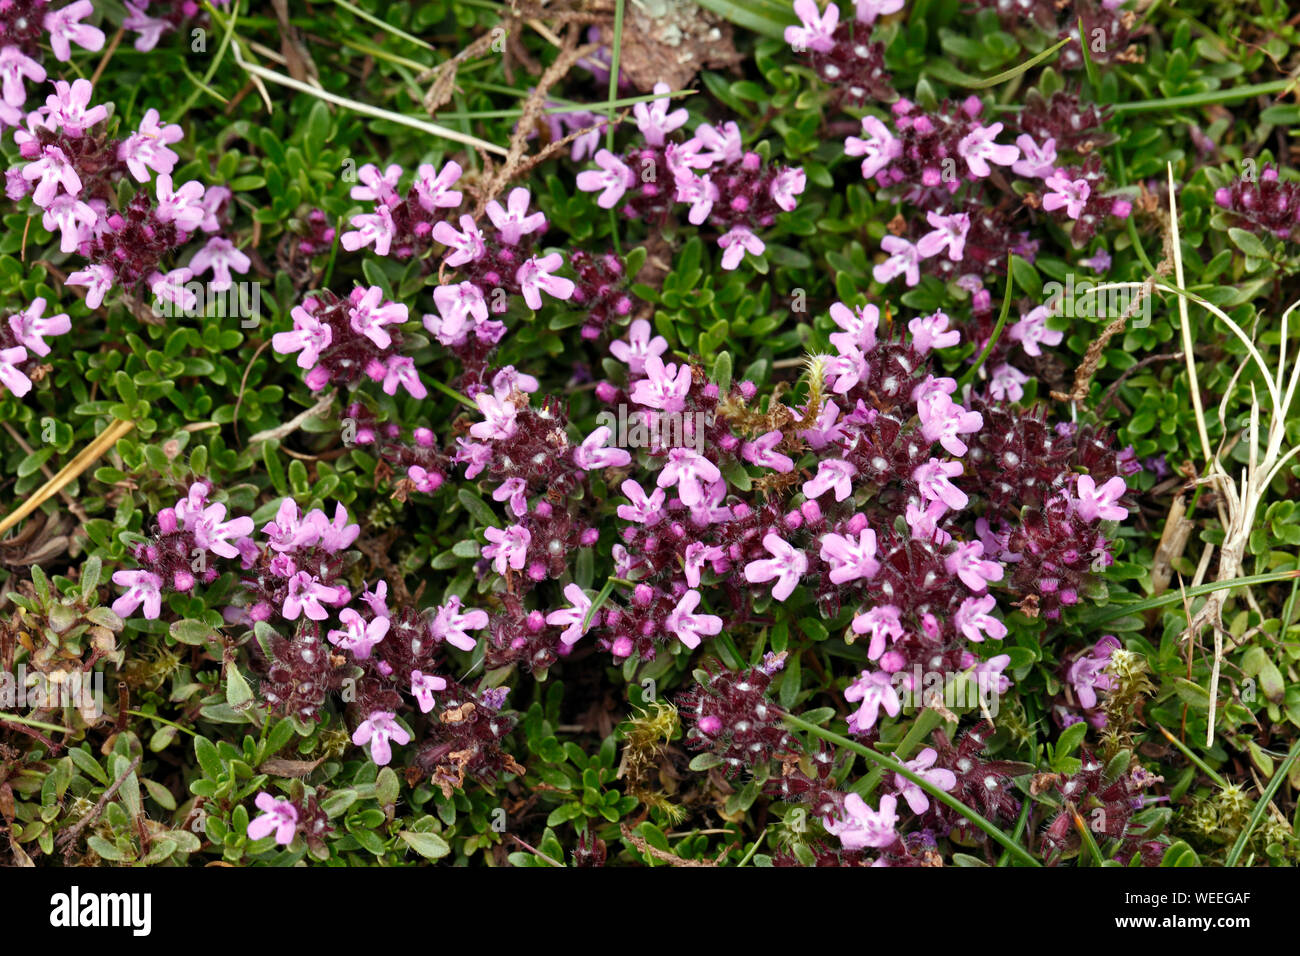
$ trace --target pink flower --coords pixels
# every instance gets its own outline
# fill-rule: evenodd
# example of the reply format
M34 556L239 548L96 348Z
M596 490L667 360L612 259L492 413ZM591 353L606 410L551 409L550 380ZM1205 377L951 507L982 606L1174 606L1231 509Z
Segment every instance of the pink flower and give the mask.
M1003 166L1011 165L1019 159L1020 149L1013 145L1000 145L993 141L1002 130L1004 124L999 122L986 127L975 125L970 133L960 139L957 148L958 155L965 159L972 174L981 178L989 176L991 172L989 162Z
M721 632L723 621L719 616L693 613L700 603L701 597L697 590L692 589L685 592L672 612L666 618L665 629L673 633L687 648L694 649L701 643L701 635L714 636Z
M648 497L640 484L634 480L628 479L621 484L620 489L624 496L628 498L631 504L617 506L617 515L624 520L652 526L662 519L666 493L661 489L655 490L652 496Z
M970 226L969 216L965 212L945 216L932 212L927 212L927 222L935 229L918 240L916 247L921 258L930 258L947 249L949 260L956 262L961 261L964 254L964 245Z
M751 442L745 442L741 448L741 455L745 460L761 467L770 468L780 473L790 473L794 467L794 462L787 456L774 450L783 441L782 431L776 430L767 433Z
M897 716L901 709L901 703L890 676L883 672L869 672L865 670L844 692L845 699L850 702L861 702L859 709L848 718L848 726L851 733L865 733L875 725L882 707L889 716Z
M251 535L254 529L252 517L244 516L226 521L226 506L217 502L208 506L193 519L192 529L196 545L222 557L230 559L239 557L239 551L230 539L237 539Z
M545 215L540 212L528 214L531 195L527 188L517 187L508 194L505 208L495 200L488 203L486 207L487 214L500 233L501 241L509 245L516 245L523 236L545 229L547 221Z
M153 295L161 302L167 302L176 306L185 313L192 313L197 307L197 296L195 291L186 286L193 277L193 273L187 266L171 270L165 274L155 271L149 276L147 281Z
M856 20L870 25L877 17L898 12L903 8L905 0L856 0Z
M791 595L808 566L808 561L803 551L796 549L770 530L763 539L764 548L774 557L770 559L752 561L745 566L744 575L747 581L754 584L775 580L771 594L777 601L785 601Z
M774 202L784 211L793 211L798 203L797 197L802 194L806 187L807 176L802 168L784 168L773 178L770 188L770 194Z
M650 322L644 319L637 319L632 322L628 330L627 341L617 340L610 343L610 352L627 366L632 373L639 375L645 373L645 363L648 358L661 356L668 349L668 341L661 336L651 337L652 328Z
M806 497L814 500L833 488L836 502L843 501L851 495L853 489L852 478L857 474L857 470L851 463L838 459L825 459L819 462L817 473L813 478L804 483L802 490Z
M322 602L333 603L338 597L338 589L326 586L313 575L304 571L298 571L289 579L288 592L283 604L282 613L286 619L292 621L304 614L309 619L315 621L323 621L329 616Z
M46 307L46 300L42 297L38 297L24 310L9 317L9 326L19 343L35 355L46 356L52 351L43 337L67 334L71 329L71 323L68 315L61 313L45 318L43 314Z
M434 703L433 693L446 689L447 683L445 678L431 674L427 675L416 669L411 671L411 693L416 699L421 713L427 713L432 710Z
M517 429L516 422L518 409L514 403L508 400L504 401L486 392L480 392L475 398L476 403L486 419L471 426L470 433L473 437L485 440L503 440L512 437Z
M579 173L576 178L577 189L586 192L601 192L596 204L604 209L612 209L628 189L636 185L637 178L634 172L619 158L607 150L602 148L595 154L595 161L602 171L588 170Z
M693 588L699 587L701 579L701 572L706 561L715 562L724 557L725 553L719 546L708 546L698 541L694 541L686 546L683 563L685 577L689 586Z
M688 111L683 108L669 113L671 98L667 95L671 89L666 83L660 82L654 86L653 91L658 98L648 103L638 103L632 109L638 127L648 146L657 147L664 145L666 135L684 125L689 117Z
M886 847L894 843L898 838L894 828L897 823L896 805L898 799L893 795L884 795L879 799L880 811L873 810L857 793L850 793L846 796L844 805L845 817L841 819L825 818L823 822L828 833L839 837L845 850L859 850L869 847Z
M825 53L834 49L834 36L838 24L839 10L835 3L830 3L823 15L814 0L795 0L794 11L801 21L802 26L787 26L784 31L784 39L796 53L808 51Z
M473 218L467 215L461 215L458 219L463 232L459 232L445 220L438 222L433 228L431 235L433 239L447 247L446 264L453 267L463 265L485 255L486 248L482 233L477 226Z
M517 517L523 517L527 512L526 484L523 478L516 477L505 480L493 493L493 501L509 501L512 513Z
M1042 197L1042 207L1049 212L1064 208L1068 218L1077 220L1082 213L1092 189L1086 179L1069 180L1062 171L1057 171L1045 179L1045 184L1050 191Z
M574 292L575 284L569 279L551 274L563 265L563 257L558 253L551 253L540 258L533 256L523 263L517 270L516 277L527 305L534 310L542 307L541 291L555 298L561 300L568 300Z
M111 267L105 264L88 264L84 269L73 272L68 276L67 285L82 286L87 289L85 300L88 307L92 309L99 308L108 292L112 289L115 277Z
M972 596L964 599L954 618L954 623L958 630L969 640L979 643L983 642L986 636L995 640L1001 640L1007 635L1007 629L1004 623L988 613L996 608L996 600L993 595L987 594L981 597Z
M78 138L91 127L108 118L107 109L102 105L92 107L88 106L94 90L89 80L77 79L71 84L62 80L55 81L55 93L47 97L47 116L71 138Z
M141 52L148 52L155 48L163 33L175 28L173 24L164 19L149 16L143 11L148 0L125 0L125 6L128 14L123 20L122 27L126 29L136 31L140 34L133 43L135 49Z
M22 107L26 103L27 95L23 82L24 78L36 83L43 83L46 79L46 72L39 63L21 51L18 46L10 44L0 49L0 75L4 102L11 107Z
M866 612L854 617L851 626L854 633L860 635L869 635L868 658L877 661L885 651L887 641L898 641L906 634L900 619L900 609L891 604L874 607Z
M373 762L379 766L385 766L390 762L392 754L389 740L403 746L411 741L410 734L394 719L396 714L386 711L374 711L358 726L351 739L356 746L363 746L369 743Z
M198 228L207 215L202 202L204 186L196 181L189 181L174 190L170 174L160 173L156 180L157 207L156 214L159 220L165 222L173 222L177 228L190 233Z
M737 268L744 256L744 252L748 252L756 256L761 255L765 249L765 244L747 228L743 226L735 226L717 239L718 246L724 250L721 262L722 269L730 271Z
M923 508L912 502L907 503L904 517L914 539L934 543L941 547L947 545L952 539L950 534L938 527L937 521L948 511L948 506L941 501L931 501Z
M934 768L938 753L932 748L926 746L914 759L905 762L906 768L944 792L951 791L956 785L957 779L953 772L944 768ZM894 784L913 812L918 814L923 813L929 808L929 800L927 794L919 785L900 774L896 773L894 777Z
M124 619L131 617L139 606L143 603L145 619L156 620L160 616L162 579L152 572L143 570L122 570L114 573L112 577L114 584L126 588L125 592L114 601L111 608L115 614Z
M340 243L347 251L356 251L364 247L373 245L376 256L385 256L389 254L392 242L396 235L396 227L389 209L386 205L378 205L373 213L355 215L349 220L354 229L343 233L340 237Z
M296 833L299 817L297 808L288 799L278 799L267 793L259 793L255 799L255 806L264 812L250 822L247 827L247 835L250 840L260 840L274 833L277 845L288 845L292 842Z
M1076 513L1085 521L1092 521L1097 519L1121 521L1127 517L1129 511L1117 503L1127 490L1124 478L1118 475L1111 478L1099 488L1092 477L1088 475L1081 475L1077 478L1076 487L1077 499L1072 501Z
M887 235L881 239L881 249L890 254L889 258L873 267L873 277L877 282L888 283L900 275L904 275L907 286L912 287L920 282L919 263L922 256L917 246L902 237Z
M940 501L953 510L962 510L969 502L968 496L950 482L949 478L963 474L964 468L960 462L944 461L931 457L928 462L914 469L912 478L918 485L922 497L928 501Z
M319 539L319 531L314 524L300 520L298 507L294 500L286 497L282 500L274 520L263 526L262 533L268 535L270 548L277 552L287 552L316 543Z
M383 640L389 630L390 622L387 617L377 616L367 623L354 609L348 608L341 611L339 617L347 630L330 630L327 634L327 638L330 643L349 651L359 660L364 660L369 658L374 647Z
M435 176L433 165L423 164L418 167L414 185L420 205L428 212L434 212L440 208L457 208L462 202L462 192L450 188L459 180L463 171L461 165L450 160Z
M930 400L918 404L918 415L922 424L922 436L932 442L937 441L951 454L960 456L966 454L967 446L958 435L977 432L983 427L983 419L980 413L966 410L963 406L955 404L947 394L939 393Z
M984 544L977 541L958 544L954 551L945 557L945 568L951 574L955 575L974 592L983 592L989 583L1000 581L1003 576L1003 568L997 561L983 560Z
M440 285L432 292L441 320L436 329L430 327L432 316L424 316L424 323L444 345L455 345L464 341L467 327L474 323L487 321L489 315L487 304L480 289L468 280L452 285Z
M348 513L343 504L337 503L333 520L328 520L322 511L314 510L307 515L307 520L313 522L318 533L320 546L329 553L336 553L347 548L360 536L360 524L348 524Z
M1008 334L1012 340L1021 342L1026 353L1034 358L1042 355L1040 343L1053 347L1063 341L1063 331L1048 328L1046 323L1049 315L1046 306L1038 306L1025 315L1009 329Z
M83 48L93 52L100 50L105 43L105 35L99 28L78 22L94 13L94 7L91 0L78 0L58 10L46 12L41 23L49 35L48 40L57 60L65 62L71 58L70 42Z
M732 120L717 128L707 123L700 124L691 139L681 145L678 154L684 167L707 169L719 164L730 165L740 160L743 155L743 140L737 124ZM673 149L671 143L665 150Z
M650 355L645 359L644 366L645 377L634 385L631 391L631 399L638 404L670 412L677 412L684 409L686 397L691 387L692 377L690 366L684 362L679 365L674 363L664 364L658 355Z
M1054 173L1057 156L1054 138L1048 138L1040 147L1030 135L1022 134L1016 138L1016 144L1021 153L1021 158L1011 165L1012 171L1020 176L1028 178L1044 178Z
M36 183L32 194L33 202L40 207L48 206L54 199L60 185L69 195L78 196L83 186L75 168L58 146L46 145L37 160L27 163L22 170L22 175L25 180ZM5 52L15 48L6 46Z
M869 115L862 118L862 128L865 138L850 136L845 141L845 154L851 156L863 156L861 172L864 179L869 179L875 176L895 159L902 155L903 145L878 118Z
M531 535L527 528L520 524L510 526L503 530L493 527L487 528L484 533L490 544L482 547L481 552L484 558L492 559L494 571L505 576L507 567L517 571L524 567L528 548L531 542Z
M381 172L375 164L366 163L357 171L357 178L361 184L352 186L350 193L351 198L386 203L389 198L397 198L396 188L403 172L402 167L396 164L390 164Z
M565 628L560 637L561 643L571 647L586 633L589 625L585 625L584 621L592 605L592 601L578 585L570 584L565 587L563 594L570 602L571 607L551 612L546 617L546 623Z
M694 508L706 499L702 485L718 481L721 476L719 469L708 459L689 449L677 447L669 451L666 464L656 480L659 488L677 487L678 496L683 504L689 508Z
M383 301L383 290L377 286L372 286L364 291L357 289L352 293L348 310L349 325L353 331L366 337L382 350L392 345L392 338L383 326L404 323L409 318L406 305Z
M877 343L877 331L879 323L879 309L872 304L851 309L842 303L836 302L830 306L829 315L843 331L829 335L829 341L841 353L857 352L866 353L874 349Z
M694 225L699 225L705 222L711 211L714 203L719 198L719 191L708 175L696 175L688 169L678 169L674 179L676 188L675 197L676 201L691 205L687 220Z
M462 609L460 598L453 595L446 604L439 606L429 624L429 633L436 641L449 643L463 651L474 651L477 641L468 634L468 630L480 630L488 626L489 618L486 612L478 609Z
M911 319L908 326L912 336L912 345L920 354L925 354L934 349L951 347L960 343L961 337L959 330L949 328L950 321L948 316L940 310L931 315Z
M1019 401L1024 395L1023 385L1028 381L1028 377L1009 364L1003 363L992 370L988 388L990 396L999 401Z
M323 350L332 344L332 330L329 325L320 321L304 306L298 306L291 310L294 328L291 332L275 333L272 338L273 349L280 354L301 353L297 361L299 368L312 369L317 363Z
M1089 710L1097 706L1098 701L1097 690L1108 691L1114 687L1114 677L1106 672L1112 655L1121 645L1116 637L1108 635L1098 641L1096 645L1087 652L1079 655L1068 668L1066 678L1072 686L1076 699L1083 708Z
M877 544L875 532L869 528L864 528L859 534L856 541L851 534L846 536L835 533L827 533L820 538L820 557L830 565L829 581L836 584L843 584L854 580L870 578L880 570L880 564L876 559Z
M210 286L212 290L218 292L230 289L233 284L231 269L241 274L247 273L251 264L249 257L241 251L229 240L215 235L190 259L189 268L197 275L201 275L209 269L212 270L214 278Z
M599 468L621 467L631 463L631 454L620 448L605 448L612 434L612 430L607 426L599 426L574 451L574 462L581 470L591 470Z

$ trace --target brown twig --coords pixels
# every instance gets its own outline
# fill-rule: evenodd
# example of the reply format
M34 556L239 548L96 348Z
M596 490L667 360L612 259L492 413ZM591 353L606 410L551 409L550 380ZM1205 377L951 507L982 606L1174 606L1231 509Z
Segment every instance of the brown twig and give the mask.
M70 829L61 834L57 843L64 848L65 862L70 859L73 846L80 833L102 813L106 805L116 794L128 776L135 772L141 762L141 756L137 755L124 773L119 776L100 798L90 812L84 816Z

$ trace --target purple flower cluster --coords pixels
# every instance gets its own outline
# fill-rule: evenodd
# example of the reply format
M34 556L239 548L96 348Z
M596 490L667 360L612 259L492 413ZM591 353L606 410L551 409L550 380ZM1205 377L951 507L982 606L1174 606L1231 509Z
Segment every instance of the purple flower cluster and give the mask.
M857 0L854 19L840 22L838 5L830 2L823 13L814 0L795 0L794 11L801 21L801 25L786 27L784 36L795 52L803 55L822 81L834 89L833 99L837 104L859 107L870 101L889 101L895 94L884 66L884 44L871 41L872 25L879 16L896 13L904 7L904 0Z
M1228 186L1217 189L1214 196L1217 205L1228 211L1230 219L1256 232L1265 232L1280 239L1300 242L1300 183L1280 180L1277 168L1267 164L1261 171L1257 179L1241 177Z

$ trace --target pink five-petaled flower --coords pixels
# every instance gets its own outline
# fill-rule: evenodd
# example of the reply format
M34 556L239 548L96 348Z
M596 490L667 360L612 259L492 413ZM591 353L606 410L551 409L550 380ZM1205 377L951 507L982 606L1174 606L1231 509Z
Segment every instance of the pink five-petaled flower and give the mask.
M708 546L698 541L693 541L685 548L683 563L684 574L690 587L695 588L700 585L702 568L706 561L716 561L724 556L725 552L718 546Z
M42 207L48 206L55 197L60 184L69 195L78 196L83 186L75 168L63 151L58 146L46 145L37 160L27 163L22 170L22 177L29 182L38 181L31 196L35 204Z
M1042 197L1042 207L1049 212L1064 208L1068 218L1077 220L1082 213L1091 192L1090 185L1086 179L1069 180L1062 171L1057 171L1045 179L1045 184L1050 191Z
M44 336L53 336L65 334L71 330L71 323L68 315L60 313L47 318L42 316L46 307L46 299L37 296L27 308L8 318L9 326L19 343L31 352L39 356L47 356L50 352L50 347L44 340Z
M160 173L156 180L157 209L156 214L160 221L174 223L177 229L187 232L194 232L208 215L202 203L204 187L200 182L190 180L174 190L171 175Z
M418 167L414 185L419 203L426 211L433 212L440 208L457 208L462 202L462 193L451 188L461 177L463 170L457 162L450 161L435 175L433 166L429 164L422 164Z
M520 265L516 273L516 277L527 305L534 310L540 309L542 305L541 292L545 292L552 297L561 300L569 300L575 289L575 284L572 280L552 274L563 265L563 257L558 253L551 253L540 258L533 256Z
M307 516L307 520L313 523L319 536L320 546L329 553L335 553L349 547L360 535L360 525L356 523L348 524L348 512L342 503L337 503L333 519L328 519L323 511L313 509Z
M691 589L684 593L675 608L665 619L665 629L672 632L687 648L694 649L701 643L701 635L714 636L721 632L723 621L719 616L693 613L700 603L701 597L697 590Z
M460 598L453 595L447 603L438 607L429 623L429 633L436 641L449 643L463 651L472 651L476 646L477 640L468 634L468 630L479 630L488 626L489 618L485 611L477 609L462 609Z
M880 848L889 846L899 839L894 829L897 822L896 806L898 801L895 795L885 795L880 798L878 811L874 810L856 793L848 793L844 803L845 818L839 819L825 818L823 822L828 833L839 837L844 850L861 850L868 847Z
M340 243L347 251L356 251L366 246L373 246L376 254L380 256L387 256L391 249L391 244L396 235L396 227L390 209L384 205L378 205L373 213L362 213L354 216L349 220L354 229L343 233L340 237Z
M55 196L46 208L42 217L42 224L47 231L60 233L60 252L69 253L76 251L82 242L89 241L93 236L92 229L98 218L93 208L79 199L68 194L62 193Z
M995 640L1002 640L1007 635L1007 628L1004 623L989 613L996 607L996 599L990 593L980 597L974 596L968 597L963 601L954 618L954 623L958 630L969 640L979 643L984 641L986 636Z
M658 355L650 355L645 358L644 365L645 378L638 381L631 390L631 398L635 403L669 412L679 412L685 408L685 398L691 388L692 376L690 365L684 362L680 364L672 363L665 365Z
M705 501L705 485L718 481L722 475L719 470L711 461L692 450L678 447L670 450L665 466L658 476L657 482L658 488L667 488L675 485L681 502L688 508L693 508Z
M1011 166L1013 173L1026 178L1044 178L1054 173L1057 156L1054 138L1048 138L1040 146L1030 135L1022 134L1015 139L1022 156Z
M718 238L717 243L724 251L721 261L722 269L730 271L738 267L746 251L758 257L765 249L765 243L744 226L736 226Z
M950 770L943 768L934 768L938 753L932 748L926 746L914 759L904 762L907 769L942 791L951 791L956 785L956 775ZM913 812L919 814L925 812L929 807L928 796L921 786L896 772L894 779L894 784Z
M1001 563L983 559L984 547L982 541L959 543L953 552L946 556L944 560L946 571L955 575L973 591L983 592L989 583L1001 580L1004 572Z
M615 447L611 448L605 447L612 434L612 430L607 426L599 426L581 444L574 449L574 461L577 467L585 471L601 468L621 467L631 463L631 456L626 450Z
M431 233L433 239L447 247L446 264L452 267L463 265L479 258L485 254L486 248L482 233L471 216L463 215L458 218L463 232L459 232L448 222L444 220L437 223Z
M491 544L482 547L481 552L484 558L492 559L494 568L498 574L505 575L508 568L518 571L524 567L528 548L531 542L531 534L527 528L522 525L512 525L503 530L491 526L485 530L485 536Z
M900 609L891 603L873 608L853 618L851 628L856 635L869 635L868 656L869 660L878 660L885 651L887 641L896 641L902 638L905 632L900 619Z
M874 349L877 343L877 331L879 323L879 309L872 304L851 309L842 303L836 302L830 306L829 315L842 331L829 335L829 341L840 353L845 354L855 351L865 353Z
M1020 400L1024 394L1023 386L1028 380L1028 376L1009 364L1003 363L992 370L988 387L989 394L994 400L1015 402Z
M629 370L635 374L643 374L646 368L645 363L648 358L661 356L668 348L668 341L661 336L651 336L652 327L649 321L644 319L636 319L629 326L627 340L616 340L610 343L610 352L618 359L628 366Z
M461 341L466 327L472 323L485 322L489 316L487 303L480 289L468 280L456 284L440 285L432 293L441 321L435 333L443 344L452 345ZM429 317L425 316L426 327L430 327Z
M474 398L486 421L473 424L470 429L471 435L482 440L502 440L510 438L515 434L518 408L510 399L502 400L487 392L481 392Z
M770 468L780 473L790 473L795 466L791 458L776 451L776 447L783 441L783 433L777 429L763 435L751 442L745 442L741 448L741 455L745 460L761 467Z
M1127 491L1124 477L1117 475L1111 478L1099 488L1092 477L1088 475L1081 475L1077 478L1076 489L1077 498L1073 502L1075 511L1084 521L1092 521L1099 518L1103 520L1122 520L1128 516L1128 510L1116 503Z
M1020 341L1027 355L1035 357L1042 355L1040 343L1049 346L1055 346L1063 340L1063 331L1048 328L1046 323L1049 313L1045 306L1038 306L1025 315L1011 327L1008 333L1012 341Z
M294 621L303 613L309 619L315 621L324 621L329 615L321 602L332 602L338 599L339 589L323 584L313 575L305 571L298 571L289 579L288 592L283 603L282 614L287 620Z
M73 272L68 277L66 284L73 286L82 286L86 288L85 302L89 308L97 310L114 284L114 274L111 267L103 263L88 264L84 269Z
M601 208L612 209L626 191L637 183L637 176L620 158L603 148L596 153L595 160L601 171L587 170L579 173L576 178L576 184L579 190L586 192L601 192L596 204Z
M960 462L944 461L931 457L928 462L914 469L912 477L917 484L923 498L928 501L940 501L953 510L963 510L969 502L968 496L948 480L963 473L964 467Z
M238 549L229 539L233 538L237 540L252 534L254 527L253 518L245 516L225 521L226 508L223 504L215 503L206 507L194 520L192 529L195 541L198 546L227 559L240 557Z
M565 628L560 637L561 642L567 646L572 646L585 634L589 624L585 621L593 602L577 584L569 584L564 589L564 595L572 606L548 613L545 620L548 624Z
M947 394L938 393L928 401L918 404L918 415L922 424L922 434L929 442L938 441L952 455L965 455L968 446L957 436L961 434L977 432L983 427L983 418L979 412L967 411L964 407L953 402Z
M848 717L848 728L851 733L865 733L875 725L881 708L890 716L897 716L901 709L901 703L890 675L883 672L869 672L865 670L844 692L845 699L850 702L861 702L859 709Z
M512 512L517 517L523 517L528 512L527 499L527 485L524 479L519 477L512 477L503 482L493 493L493 501L508 501Z
M367 623L355 609L348 608L340 612L339 618L347 630L332 630L328 632L327 639L331 644L349 651L359 660L368 659L374 647L383 640L389 630L390 622L387 617L377 616Z
M912 336L912 347L924 355L933 349L953 347L960 342L961 336L958 330L949 328L950 321L948 316L940 310L930 315L911 319L908 326Z
M851 463L838 459L825 459L820 462L815 476L804 483L802 490L805 496L810 499L816 499L833 488L836 502L843 501L852 494L852 479L857 473L857 469Z
M249 257L241 251L229 240L219 236L213 236L191 259L189 267L195 275L201 275L210 268L214 277L209 288L215 292L225 291L233 287L232 269L241 274L247 273L251 264Z
M433 708L433 696L435 691L447 691L447 678L441 678L436 674L426 674L418 670L412 670L411 675L411 696L415 698L416 704L420 706L420 714L428 714Z
M278 552L291 551L303 546L309 546L319 541L319 529L314 521L300 520L298 506L293 499L286 497L281 503L277 511L275 519L262 527L261 531L268 536L271 549Z
M654 147L659 147L664 145L666 135L684 125L689 117L688 111L684 108L669 112L671 88L664 82L655 83L653 91L658 98L648 103L637 103L632 110L638 127L648 145Z
M71 58L70 43L75 43L85 49L94 52L102 49L106 37L99 28L78 22L94 13L92 0L77 0L73 3L54 11L46 12L41 23L49 35L48 40L57 60L65 62Z
M162 579L152 572L143 570L122 570L114 573L112 579L116 585L126 588L125 592L114 601L110 609L121 618L129 618L142 603L145 619L156 620L160 616Z
M395 713L387 711L372 711L366 720L358 726L352 737L353 744L363 746L369 743L372 759L377 766L386 766L392 758L390 740L402 745L409 743L411 739L409 732L395 721Z
M1020 151L1016 145L1001 145L994 142L995 137L1003 130L1003 124L999 122L986 127L976 125L972 130L958 142L957 153L966 161L971 173L980 178L989 176L991 171L989 166L990 162L1003 166L1008 166L1016 162L1019 157Z
M797 197L802 194L806 187L807 177L805 171L801 168L784 168L773 178L769 191L774 202L783 210L788 212L795 210L797 203Z
M903 148L902 144L877 117L867 116L862 119L862 128L865 138L850 136L845 141L845 154L851 156L862 156L861 172L864 179L872 178L902 154Z
M666 497L665 491L657 488L651 496L647 496L641 485L633 479L627 479L620 486L621 492L630 500L630 504L617 506L617 515L624 520L651 526L659 522L663 516L663 508Z
M486 207L487 214L500 233L501 241L509 245L515 245L525 235L545 229L547 222L545 215L540 212L529 214L528 210L531 197L529 190L523 187L517 187L508 194L505 208L495 200L488 203Z
M383 290L377 286L372 286L363 291L357 288L352 294L348 311L350 329L359 334L363 335L381 349L387 349L392 343L391 336L382 326L405 323L408 317L407 305L383 301Z
M1089 710L1098 704L1097 690L1108 691L1114 687L1115 678L1107 672L1113 652L1122 646L1114 635L1107 635L1100 639L1093 648L1079 655L1069 667L1066 676L1072 687L1076 698L1082 707Z
M872 24L877 17L898 12L903 8L905 0L856 0L855 9L855 17L860 23Z
M890 282L899 275L904 275L906 285L910 287L917 285L920 280L919 263L922 256L917 245L902 237L887 235L880 241L882 250L890 254L889 258L873 267L873 278L882 284Z
M311 369L319 362L322 351L332 345L333 335L331 327L318 319L302 305L292 308L293 331L276 333L272 336L272 344L275 351L280 354L300 353L297 363L300 368Z
M801 21L802 26L787 26L784 31L784 39L796 53L808 51L827 53L834 49L834 36L838 24L839 10L835 3L829 4L824 14L819 10L815 0L795 0L794 11Z
M90 107L90 100L93 94L93 88L89 80L78 79L70 84L62 79L55 82L55 93L48 95L46 103L47 118L58 126L70 137L77 138L91 127L107 118L107 109L102 105Z
M297 830L299 816L296 806L287 799L273 797L270 793L258 793L255 799L255 806L264 813L248 823L247 835L250 840L260 840L274 833L276 844L287 845L292 842Z
M851 534L847 536L829 532L821 537L819 556L830 564L829 580L833 583L841 584L874 576L881 567L875 557L877 548L876 534L871 528L864 528L855 539Z
M411 671L411 693L416 699L421 713L428 713L434 706L433 693L446 689L447 683L445 678L435 675L422 673L420 670L416 669Z
M747 581L757 584L775 580L776 584L772 588L772 596L779 601L787 600L808 568L808 561L804 552L793 547L774 532L769 531L763 539L764 548L774 557L748 563L743 570Z
M964 246L970 226L969 214L959 213L948 215L941 215L931 211L927 213L927 222L933 227L933 231L922 237L916 244L917 251L922 258L928 258L937 255L946 249L950 260L954 262L960 262L964 255Z

